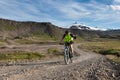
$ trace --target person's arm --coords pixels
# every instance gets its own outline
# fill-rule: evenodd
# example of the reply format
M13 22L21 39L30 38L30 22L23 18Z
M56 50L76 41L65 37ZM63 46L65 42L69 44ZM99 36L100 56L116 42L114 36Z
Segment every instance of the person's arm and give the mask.
M62 42L65 36L65 33L60 41L60 44Z
M76 35L71 34L71 36L75 39L76 39Z

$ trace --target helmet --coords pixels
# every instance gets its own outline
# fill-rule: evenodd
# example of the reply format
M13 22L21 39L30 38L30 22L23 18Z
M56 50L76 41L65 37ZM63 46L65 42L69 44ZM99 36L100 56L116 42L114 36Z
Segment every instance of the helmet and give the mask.
M71 31L67 30L66 29L65 34L67 34Z

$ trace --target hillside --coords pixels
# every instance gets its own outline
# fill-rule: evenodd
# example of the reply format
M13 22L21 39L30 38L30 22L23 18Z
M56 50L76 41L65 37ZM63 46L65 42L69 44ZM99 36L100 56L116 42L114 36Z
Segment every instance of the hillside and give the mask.
M70 26L71 33L72 31L73 33L78 35L83 38L89 39L98 38L103 38L116 39L120 39L120 29L116 29L106 30L101 30L96 28L96 30L94 27L94 29L90 27L82 25L77 24L73 24L75 25Z
M120 29L115 29L117 30L110 30L104 31L98 34L103 38L110 38L113 39L111 38L118 39L120 40Z
M46 35L52 38L58 38L62 35L64 30L63 29L56 26L48 22L21 22L9 20L4 19L0 19L0 36L1 38L5 38L9 37L7 38L14 37L26 37L34 35L34 36L39 35L41 35L41 37L46 36Z
M63 32L64 34L65 28L63 28L56 26L49 22L34 22L30 21L24 22L16 21L4 19L0 19L0 38L4 39L8 38L12 38L12 39L16 38L31 37L31 36L33 37L37 37L47 39L59 40L62 36ZM95 30L90 30L89 27L85 26L82 26L82 29L76 29L73 27L74 28L69 28L71 32L75 34L79 37L81 37L81 38L90 40L96 38L109 38L120 39L120 30L109 30L105 31Z

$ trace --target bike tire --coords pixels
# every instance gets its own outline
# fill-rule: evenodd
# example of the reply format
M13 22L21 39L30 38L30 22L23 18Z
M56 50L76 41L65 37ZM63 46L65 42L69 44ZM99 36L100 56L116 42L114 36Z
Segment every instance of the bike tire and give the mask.
M65 64L69 64L69 60L70 58L69 54L69 50L67 49L65 49L64 58Z
M73 62L73 58L72 60L73 56L73 55L71 51L69 53L69 58L71 63Z

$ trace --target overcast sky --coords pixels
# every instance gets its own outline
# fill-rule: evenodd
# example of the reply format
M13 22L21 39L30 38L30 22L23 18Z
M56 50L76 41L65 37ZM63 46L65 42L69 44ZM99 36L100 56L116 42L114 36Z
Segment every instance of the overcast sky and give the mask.
M46 22L50 22L54 24L55 25L62 27L68 27L74 23L74 22L78 22L77 23L89 26L102 28L109 29L120 29L120 0L0 0L0 18L11 19L11 20L24 21L29 21Z

